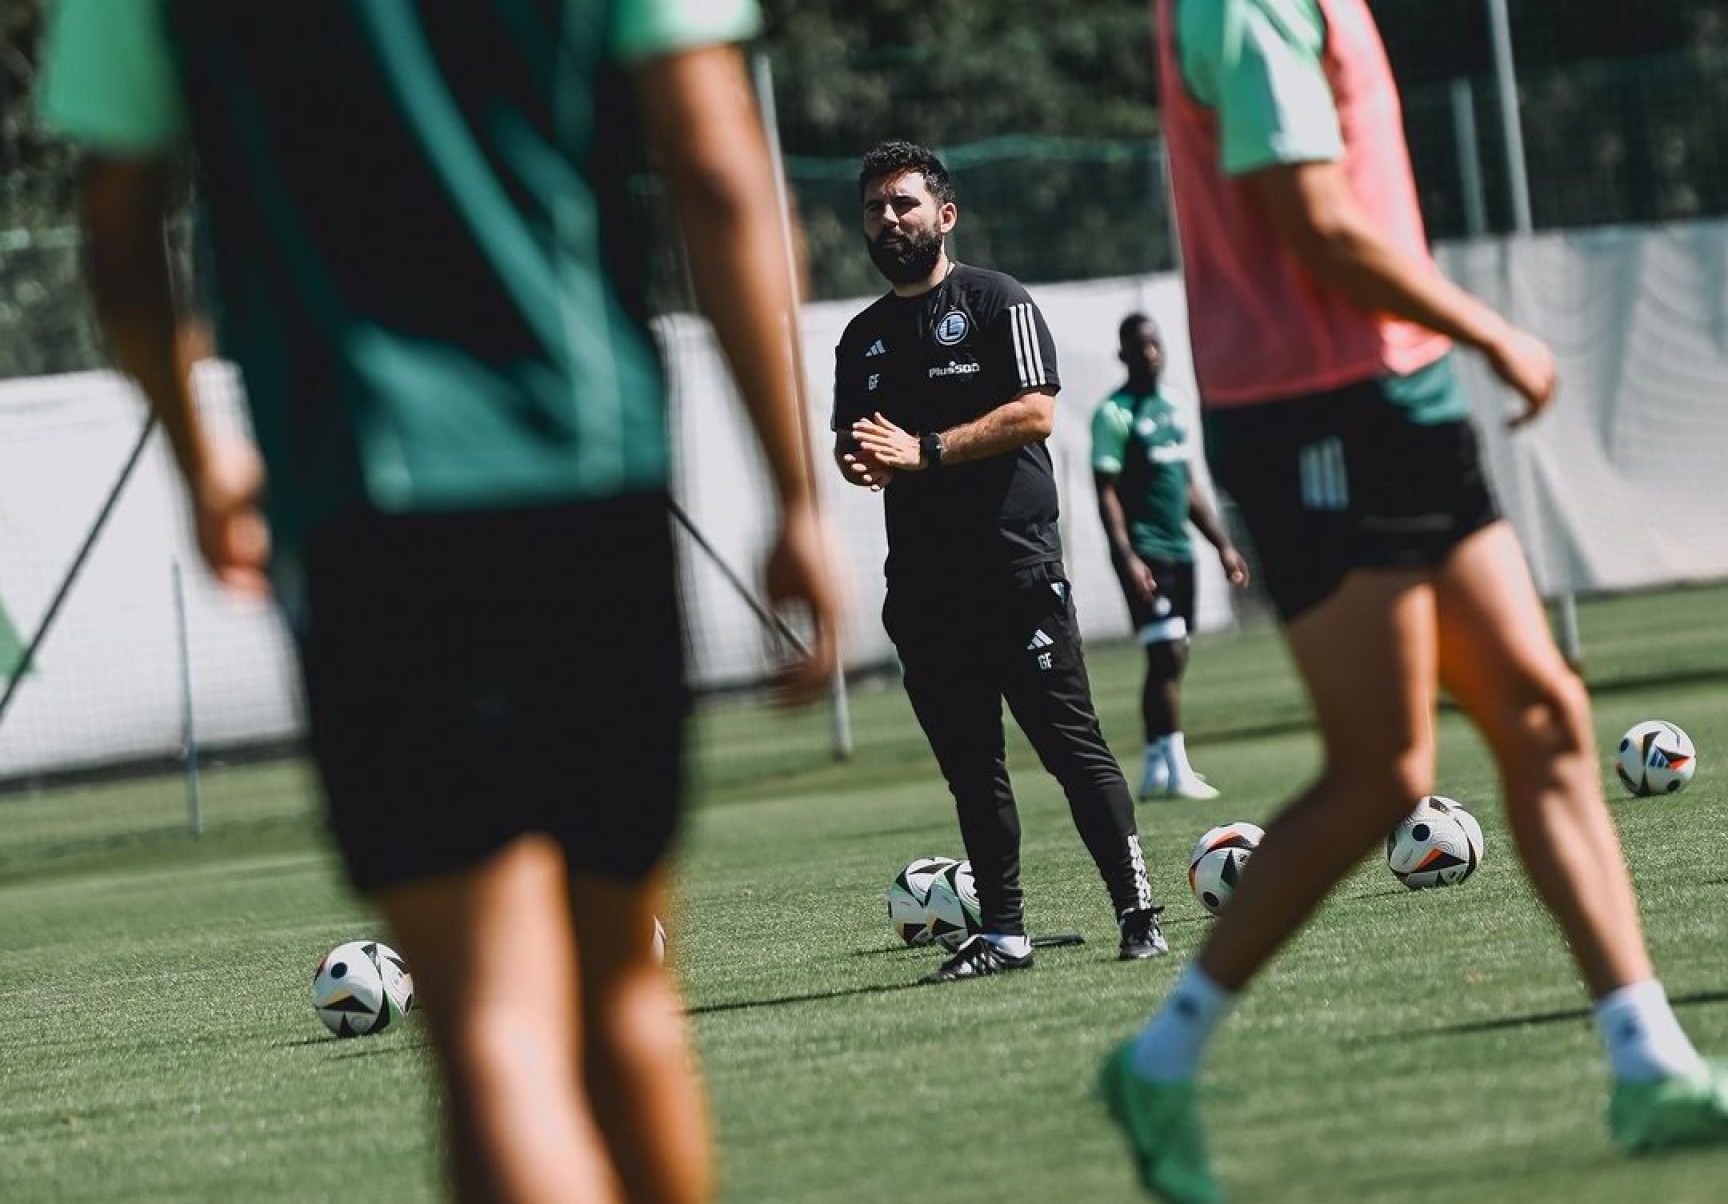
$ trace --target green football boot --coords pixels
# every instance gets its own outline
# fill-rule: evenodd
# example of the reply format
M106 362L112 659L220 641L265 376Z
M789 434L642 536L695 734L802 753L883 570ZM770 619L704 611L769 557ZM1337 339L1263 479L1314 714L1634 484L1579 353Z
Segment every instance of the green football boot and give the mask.
M1649 1083L1616 1082L1612 1089L1609 1110L1609 1129L1614 1142L1630 1152L1641 1153L1682 1146L1728 1141L1728 1064L1709 1060L1704 1074L1696 1077L1671 1076Z
M1111 1118L1123 1129L1133 1152L1141 1182L1147 1190L1172 1204L1218 1204L1224 1198L1212 1175L1197 1105L1195 1084L1191 1082L1154 1082L1143 1079L1132 1069L1132 1040L1116 1048L1104 1061L1097 1077L1096 1092L1105 1104Z

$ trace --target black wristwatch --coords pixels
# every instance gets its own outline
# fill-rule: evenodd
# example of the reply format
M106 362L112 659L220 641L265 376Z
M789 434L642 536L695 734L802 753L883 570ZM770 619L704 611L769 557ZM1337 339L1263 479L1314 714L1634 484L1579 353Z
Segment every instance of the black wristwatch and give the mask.
M944 445L939 432L932 432L921 435L920 446L925 469L935 469L940 467L944 450Z

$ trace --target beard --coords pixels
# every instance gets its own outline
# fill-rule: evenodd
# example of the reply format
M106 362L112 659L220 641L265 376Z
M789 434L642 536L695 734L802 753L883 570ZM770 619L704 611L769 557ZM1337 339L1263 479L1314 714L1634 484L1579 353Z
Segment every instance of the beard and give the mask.
M920 235L908 236L884 231L876 240L867 243L871 260L883 276L893 284L901 285L918 283L929 277L942 253L945 236L933 231Z

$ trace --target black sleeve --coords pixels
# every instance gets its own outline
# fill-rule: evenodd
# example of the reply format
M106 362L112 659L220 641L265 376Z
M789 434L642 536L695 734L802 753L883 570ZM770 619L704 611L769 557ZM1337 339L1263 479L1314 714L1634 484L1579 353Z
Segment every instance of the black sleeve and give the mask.
M829 429L837 433L843 430L849 430L853 422L867 416L871 411L868 397L869 385L864 358L859 354L857 341L851 337L852 332L849 328L835 348L835 379Z
M1010 280L994 300L996 312L983 322L981 361L985 364L990 395L1003 403L1025 393L1035 391L1056 394L1061 387L1054 341L1040 311L1022 286Z

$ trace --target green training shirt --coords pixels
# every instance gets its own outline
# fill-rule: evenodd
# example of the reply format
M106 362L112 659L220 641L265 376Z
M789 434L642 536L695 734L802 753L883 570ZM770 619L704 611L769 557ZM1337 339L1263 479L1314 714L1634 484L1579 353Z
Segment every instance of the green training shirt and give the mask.
M1323 61L1327 23L1317 0L1203 0L1179 5L1177 46L1184 82L1193 97L1219 115L1219 144L1224 174L1235 176L1279 164L1341 159L1344 150L1336 108Z
M644 305L645 246L626 187L642 156L625 67L677 51L750 37L760 22L755 0L517 0L431 5L392 0L261 5L223 0L58 0L50 38L43 106L50 123L108 156L162 157L190 138L214 257L219 345L243 370L255 429L271 473L269 503L278 541L291 547L312 524L361 501L386 511L486 509L603 497L662 488L668 472L664 384Z
M1104 400L1095 411L1092 427L1092 463L1095 474L1116 476L1116 489L1128 523L1130 541L1136 553L1153 560L1192 561L1193 551L1188 525L1192 436L1172 403L1158 394L1140 395L1123 388Z

